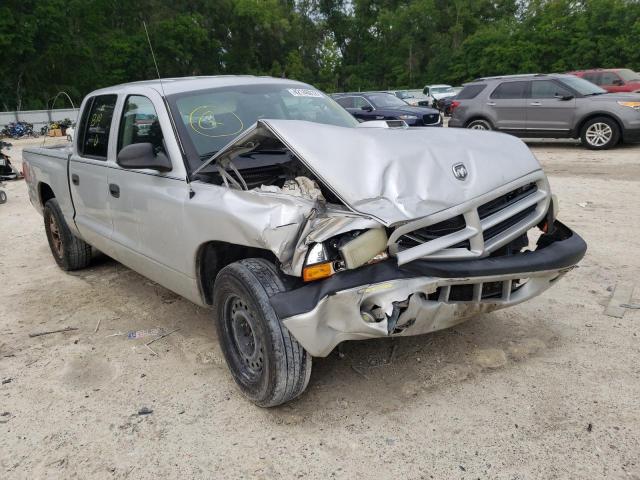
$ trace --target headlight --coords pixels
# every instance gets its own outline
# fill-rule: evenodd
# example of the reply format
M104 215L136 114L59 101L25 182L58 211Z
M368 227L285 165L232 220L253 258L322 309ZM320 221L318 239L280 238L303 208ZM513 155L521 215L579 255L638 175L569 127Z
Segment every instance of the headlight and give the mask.
M640 102L636 101L618 101L617 103L622 106L632 108L637 111L640 111Z
M371 230L349 232L321 243L314 244L308 251L302 271L303 280L307 282L327 278L342 270L358 268L366 264L374 263L385 260L388 256L387 251L387 236L385 230L381 228L369 229Z
M400 115L397 117L403 120L414 120L418 119L418 117L414 115L402 114L404 115Z

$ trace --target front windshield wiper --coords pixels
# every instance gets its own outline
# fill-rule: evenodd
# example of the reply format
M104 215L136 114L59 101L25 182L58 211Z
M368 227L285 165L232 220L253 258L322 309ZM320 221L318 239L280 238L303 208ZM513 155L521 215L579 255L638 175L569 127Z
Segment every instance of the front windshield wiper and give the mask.
M210 158L216 154L219 150L213 150L213 151L205 153L199 155L199 158L203 161L210 159Z
M595 96L604 94L609 92L604 91L606 92L595 92L584 94L584 96Z

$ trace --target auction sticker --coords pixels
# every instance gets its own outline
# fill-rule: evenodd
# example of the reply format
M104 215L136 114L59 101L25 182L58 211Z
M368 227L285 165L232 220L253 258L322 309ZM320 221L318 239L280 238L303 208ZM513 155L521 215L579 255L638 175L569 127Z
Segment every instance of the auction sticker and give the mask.
M291 94L292 95L298 97L311 97L322 98L323 94L320 92L315 90L307 89L288 89L288 90Z

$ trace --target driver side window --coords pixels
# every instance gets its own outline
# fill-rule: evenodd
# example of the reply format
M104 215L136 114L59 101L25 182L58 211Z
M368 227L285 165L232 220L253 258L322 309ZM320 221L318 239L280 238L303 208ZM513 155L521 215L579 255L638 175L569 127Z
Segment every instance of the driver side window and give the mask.
M368 107L372 107L371 103L364 98L365 97L358 96L354 98L354 107L357 108Z
M143 143L152 143L155 152L165 151L163 135L155 108L151 100L146 97L137 95L131 95L126 99L120 124L118 147L118 151L127 146L132 144Z

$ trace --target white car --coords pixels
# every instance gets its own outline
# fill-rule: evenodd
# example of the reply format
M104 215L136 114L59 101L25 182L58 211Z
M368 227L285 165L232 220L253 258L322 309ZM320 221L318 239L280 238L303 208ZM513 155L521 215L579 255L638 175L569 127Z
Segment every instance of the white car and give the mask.
M423 92L428 98L430 106L436 107L436 102L442 99L450 97L455 96L457 92L451 85L441 84L434 85L428 85L424 87Z

